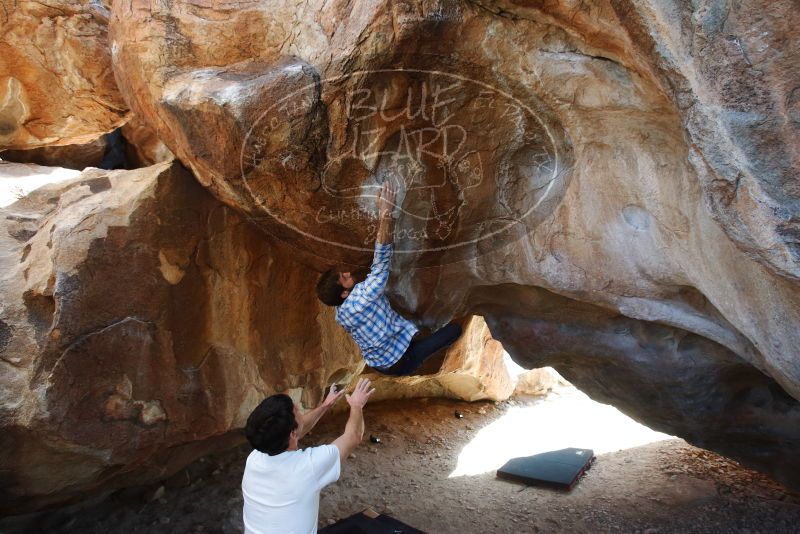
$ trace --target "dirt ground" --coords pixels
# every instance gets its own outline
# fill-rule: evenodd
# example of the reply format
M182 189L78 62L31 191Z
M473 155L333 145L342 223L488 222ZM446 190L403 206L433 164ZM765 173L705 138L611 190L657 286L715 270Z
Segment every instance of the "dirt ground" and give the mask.
M322 491L319 520L321 527L369 507L392 516L430 534L463 533L603 532L676 533L800 533L800 495L731 461L673 438L616 452L598 454L594 464L571 492L525 486L497 479L493 471L475 475L450 477L458 465L460 453L479 431L516 407L537 404L535 399L490 403L471 403L424 399L376 403L366 406L367 433L363 444L343 467L341 480ZM240 482L248 447L243 446L222 454L202 459L159 487L115 497L91 508L51 513L25 525L25 531L85 533L230 533L242 531ZM300 446L309 446L329 442L343 430L346 412L326 416ZM370 433L380 438L380 443L371 443Z

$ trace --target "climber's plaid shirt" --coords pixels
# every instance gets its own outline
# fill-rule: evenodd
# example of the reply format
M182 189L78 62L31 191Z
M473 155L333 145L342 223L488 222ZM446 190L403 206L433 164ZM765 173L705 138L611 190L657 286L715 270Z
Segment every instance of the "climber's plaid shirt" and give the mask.
M376 243L374 258L369 275L364 281L354 285L350 293L342 305L336 308L336 320L353 338L361 349L363 357L371 368L386 369L398 361L407 349L411 340L418 330L413 323L402 317L393 310L384 292L389 276L389 267L394 245Z

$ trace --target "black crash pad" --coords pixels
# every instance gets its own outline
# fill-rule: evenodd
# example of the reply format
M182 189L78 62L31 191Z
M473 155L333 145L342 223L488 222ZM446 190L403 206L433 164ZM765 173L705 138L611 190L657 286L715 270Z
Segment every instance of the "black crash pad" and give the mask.
M551 451L531 456L511 459L497 471L497 477L521 482L531 485L544 485L569 490L573 487L580 477L590 466L594 458L593 450L587 449L568 448L556 451Z
M409 526L389 516L382 514L378 514L370 509L368 509L362 512L341 520L318 531L321 534L425 534L424 532Z

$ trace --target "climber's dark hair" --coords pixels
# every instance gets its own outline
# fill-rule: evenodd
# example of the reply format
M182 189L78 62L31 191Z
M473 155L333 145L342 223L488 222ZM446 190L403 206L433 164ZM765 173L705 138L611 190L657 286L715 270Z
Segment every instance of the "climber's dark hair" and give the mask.
M346 300L340 295L346 289L339 283L339 272L334 269L330 269L322 274L316 288L318 299L328 306L339 306Z
M248 418L246 425L245 432L247 438L253 448L270 456L280 454L288 449L290 433L297 428L298 424L294 415L294 404L291 398L284 394L275 394L263 400L253 411Z

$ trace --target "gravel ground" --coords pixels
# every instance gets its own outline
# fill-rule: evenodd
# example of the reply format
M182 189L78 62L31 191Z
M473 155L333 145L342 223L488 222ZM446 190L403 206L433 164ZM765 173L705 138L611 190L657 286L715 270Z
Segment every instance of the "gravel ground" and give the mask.
M424 399L376 403L366 406L367 438L343 468L341 480L323 490L320 508L320 526L368 508L391 515L427 533L636 532L648 534L687 533L800 533L800 496L765 477L713 453L695 448L675 438L599 455L593 465L571 492L524 486L495 478L494 471L466 476L449 477L457 469L460 453L479 431L516 407L536 405L539 400L529 399L496 403L470 403ZM126 491L89 507L58 511L0 526L0 532L131 533L242 532L240 481L249 446L200 460L158 487ZM335 413L324 418L300 446L331 442L343 428L347 413ZM380 436L381 443L370 443L369 434ZM455 410L463 414L463 418L454 417Z

